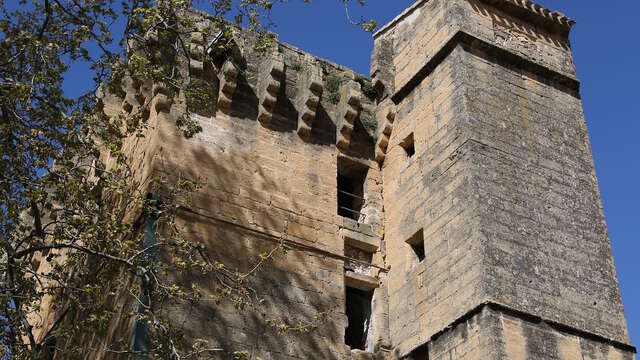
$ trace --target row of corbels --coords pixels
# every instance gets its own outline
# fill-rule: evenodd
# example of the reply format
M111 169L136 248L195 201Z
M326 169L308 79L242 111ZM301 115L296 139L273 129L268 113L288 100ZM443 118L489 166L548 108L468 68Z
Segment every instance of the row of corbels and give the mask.
M569 18L564 14L560 12L550 10L532 1L528 0L502 0L502 1L513 4L520 7L524 8L538 15L564 26L570 27L574 25L575 21Z
M306 66L302 67L298 73L296 96L292 101L299 115L297 131L300 137L307 142L310 138L316 116L316 112L324 91L322 66L310 56L305 62ZM283 54L278 52L277 48L264 56L259 69L256 92L259 100L258 122L266 126L271 123L278 96L284 83L285 62ZM362 108L361 99L362 94L361 85L352 79L341 85L340 92L340 99L337 105L337 134L336 147L344 153L349 147L355 122L359 115ZM230 56L225 59L220 67L210 66L206 70L213 72L212 76L217 77L219 82L217 98L217 110L226 115L230 115L233 97L238 86L238 79L241 73L237 56ZM189 70L190 76L210 79L210 76L205 76L205 63L201 60L205 58L205 48L204 37L202 33L191 33ZM154 84L149 95L153 95L154 107L157 113L170 111L170 105L165 85L159 84ZM126 101L135 102L135 94L141 92L130 89ZM391 130L382 132L389 134Z
M229 56L222 64L219 69L211 67L212 75L219 78L219 82L217 98L217 109L226 115L230 114L233 96L237 88L238 82L238 77L240 72L239 68L236 64L233 56ZM203 61L205 57L205 46L203 33L194 31L191 35L190 52L191 58L189 64L189 72L192 77L204 77L205 73L205 65Z
M150 105L150 109L155 109L156 113L169 112L171 108L171 103L166 85L161 83L137 84L129 77L124 77L123 84L124 98L121 104L121 108L125 114L134 114L146 105ZM222 112L228 114L231 108L232 99L237 87L237 80L240 72L238 67L233 59L229 57L223 64L219 70L212 68L214 73L211 75L219 77L219 89L217 99L217 108ZM205 65L203 61L205 56L204 39L202 33L194 32L191 36L190 49L189 74L193 77L204 77L205 73Z
M310 138L318 107L323 94L323 70L319 63L311 57L305 60L306 65L299 70L297 82L296 98L292 101L299 115L297 131L300 137L308 141ZM257 92L259 103L258 121L266 127L271 123L278 96L284 83L285 62L283 54L274 49L269 54L265 54L258 71ZM341 87L341 94L338 106L338 134L337 145L340 150L345 151L348 147L355 120L359 113L361 106L360 101L361 93L360 84L351 80ZM235 64L232 56L222 64L219 77L220 83L218 101L218 109L228 115L231 108L232 99L236 89L239 72L239 68ZM192 47L203 53L192 52L193 56L204 56L204 46L201 47L202 35L192 36L192 40L197 45ZM197 61L192 61L190 65L191 74L202 74L204 65Z

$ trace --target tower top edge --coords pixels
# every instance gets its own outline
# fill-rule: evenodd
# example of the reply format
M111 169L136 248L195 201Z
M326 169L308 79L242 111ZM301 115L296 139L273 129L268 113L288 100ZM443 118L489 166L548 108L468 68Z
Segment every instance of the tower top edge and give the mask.
M558 29L562 32L568 34L572 27L577 22L558 11L554 11L544 7L539 4L529 0L477 0L495 6L496 8L510 12L518 12L521 17L527 18L531 18L532 22L538 22L542 21L547 23ZM406 18L426 3L434 0L417 0L415 3L406 9L389 22L383 26L373 34L374 39L384 34Z

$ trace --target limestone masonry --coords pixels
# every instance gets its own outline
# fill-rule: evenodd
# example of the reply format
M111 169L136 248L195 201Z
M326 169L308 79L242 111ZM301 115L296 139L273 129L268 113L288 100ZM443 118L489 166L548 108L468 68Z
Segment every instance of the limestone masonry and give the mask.
M209 64L192 59L188 73L213 85L215 102L196 119L204 130L188 141L175 126L175 119L184 113L183 105L167 103L164 88L130 89L123 103L112 103L109 112L129 111L139 105L140 95L155 95L147 137L129 140L128 146L140 180L161 173L205 178L206 184L179 220L195 241L203 242L215 257L243 271L263 251L284 238L292 250L260 272L253 286L265 295L264 308L295 323L326 311L327 319L315 332L278 334L254 313L236 311L231 305L203 303L175 310L175 317L189 322L187 337L208 339L211 346L248 353L251 359L532 359L635 360L635 349L630 343L608 236L568 37L573 20L526 0L419 0L375 34L370 78L281 43L263 53L254 51L255 36L245 31L236 31L233 50ZM203 54L211 40L203 33L193 33L190 46L193 54ZM211 292L212 279L202 279L202 288Z

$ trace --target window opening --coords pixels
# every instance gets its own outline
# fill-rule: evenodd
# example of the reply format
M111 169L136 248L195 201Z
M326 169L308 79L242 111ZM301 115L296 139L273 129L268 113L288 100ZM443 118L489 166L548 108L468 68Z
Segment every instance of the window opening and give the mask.
M360 212L364 204L364 184L368 169L365 165L343 158L338 158L338 165L337 183L338 187L337 191L338 215L356 220L357 221L364 220L364 215Z
M406 360L429 360L429 352L428 348L429 342L422 345L415 349L407 356Z
M412 250L412 254L414 259L414 265L424 260L426 256L425 251L424 243L423 230L421 229L417 232L406 241L410 246Z
M151 248L158 243L156 233L159 214L158 207L159 197L154 194L148 194L147 199L148 208L145 208L143 220L143 233L142 249L151 249L146 251L142 258L146 264L145 268L151 268L153 263L155 262L156 254L155 248ZM139 321L135 318L130 341L130 345L133 351L137 353L135 359L146 359L150 346L150 335L148 325L146 321ZM148 274L139 270L138 274L140 290L140 294L137 300L134 304L134 310L139 314L144 314L150 305L152 285Z
M348 320L348 326L345 332L345 344L349 346L353 349L365 350L368 338L371 328L371 320L373 291L365 291L349 287L346 287L346 313Z
M411 134L404 139L400 144L400 145L404 150L406 155L408 159L412 158L415 153L414 137L412 132Z

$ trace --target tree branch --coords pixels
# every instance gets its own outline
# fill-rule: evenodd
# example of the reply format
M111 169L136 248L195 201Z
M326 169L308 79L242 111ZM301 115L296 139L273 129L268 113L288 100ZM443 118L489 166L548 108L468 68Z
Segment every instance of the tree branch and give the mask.
M42 40L42 38L47 27L51 14L51 10L50 5L48 0L45 0L46 17L40 30L38 36L38 40Z
M21 258L28 255L36 252L40 252L45 250L62 249L72 249L76 250L92 255L100 257L117 262L121 263L130 267L136 267L133 263L126 259L111 255L74 244L57 244L53 245L37 246L16 252L13 256L13 258Z

